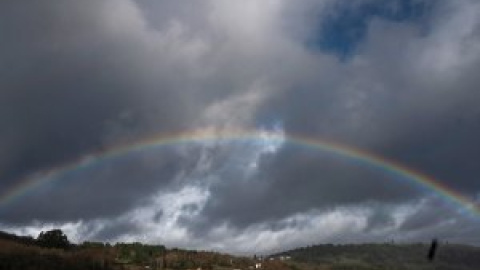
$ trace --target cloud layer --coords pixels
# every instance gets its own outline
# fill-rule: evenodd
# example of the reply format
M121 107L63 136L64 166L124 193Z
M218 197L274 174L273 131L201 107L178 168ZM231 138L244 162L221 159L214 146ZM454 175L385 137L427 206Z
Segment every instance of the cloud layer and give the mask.
M193 248L219 249L241 253L264 252L320 242L423 241L435 236L458 242L480 244L478 218L427 191L355 161L296 144L287 138L294 135L331 140L375 153L432 176L445 185L471 198L478 198L480 183L476 179L480 172L476 161L480 159L480 94L477 90L480 60L480 5L474 0L444 1L413 0L384 2L363 0L353 5L342 0L292 2L281 0L230 2L213 0L198 2L111 0L77 2L73 1L47 0L26 5L17 1L5 1L0 4L0 125L0 190L11 190L24 181L42 177L53 168L84 160L120 145L130 145L148 137L206 128L220 133L235 129L274 131L285 140L272 140L267 137L235 141L215 140L168 145L118 156L61 174L47 175L52 181L7 204L0 204L0 224L3 229L32 234L46 228L61 226L75 240L141 241Z

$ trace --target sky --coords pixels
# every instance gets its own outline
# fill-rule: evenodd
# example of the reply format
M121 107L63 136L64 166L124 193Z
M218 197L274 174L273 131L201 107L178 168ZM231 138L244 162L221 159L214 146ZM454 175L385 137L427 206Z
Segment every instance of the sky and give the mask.
M406 242L428 241L435 237L450 242L480 245L480 215L409 175L391 174L366 156L422 174L473 203L480 203L480 105L480 45L480 2L473 0L302 0L185 1L163 0L52 0L32 1L4 0L0 2L0 230L35 236L41 231L61 227L72 241L133 241L177 247L247 254L265 254L295 247L325 243ZM368 154L354 156L325 149L326 143ZM318 144L302 144L299 137Z

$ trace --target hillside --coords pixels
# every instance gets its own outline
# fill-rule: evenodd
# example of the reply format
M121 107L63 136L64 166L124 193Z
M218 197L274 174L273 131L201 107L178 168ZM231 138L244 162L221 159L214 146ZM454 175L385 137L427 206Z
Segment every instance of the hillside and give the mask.
M438 270L476 270L480 269L480 248L462 245L440 244L437 254L433 262L429 262L426 257L430 245L420 244L369 244L347 245L318 245L296 249L272 255L264 259L257 259L234 256L215 252L177 249L169 249L161 245L147 245L139 243L117 243L113 245L99 242L85 242L81 244L71 244L61 230L54 230L39 234L37 239L0 232L0 270L20 270L24 269L39 270L68 270L108 270L125 269L129 270L148 269L205 269L218 270L253 269L255 264L261 264L261 269L270 270L334 270L365 269L380 270L384 269L399 270L407 269Z
M64 234L59 230L53 230L42 234L36 239L0 232L0 270L20 270L24 269L41 270L89 270L106 270L127 269L132 270L143 269L246 269L253 264L253 260L215 252L175 249L168 249L160 245L147 245L139 243L117 243L113 245L97 242L87 242L77 245L69 243Z
M433 262L427 261L427 254L429 249L429 245L423 244L369 244L347 245L328 245L318 245L296 249L273 255L272 258L289 257L288 264L299 269L372 269L376 270L385 269L435 269L476 270L480 269L480 247L475 247L462 245L444 244L440 245L436 256Z

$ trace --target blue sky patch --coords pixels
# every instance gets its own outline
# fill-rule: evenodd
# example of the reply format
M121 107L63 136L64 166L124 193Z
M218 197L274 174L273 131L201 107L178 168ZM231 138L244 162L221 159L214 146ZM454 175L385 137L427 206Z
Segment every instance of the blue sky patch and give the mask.
M357 46L363 39L366 34L369 23L373 18L379 18L396 22L401 22L408 21L420 23L431 9L434 0L429 1L411 0L378 0L362 1L341 0L335 3L330 14L322 18L319 23L319 35L308 42L308 45L335 54L339 57L344 60L353 54Z

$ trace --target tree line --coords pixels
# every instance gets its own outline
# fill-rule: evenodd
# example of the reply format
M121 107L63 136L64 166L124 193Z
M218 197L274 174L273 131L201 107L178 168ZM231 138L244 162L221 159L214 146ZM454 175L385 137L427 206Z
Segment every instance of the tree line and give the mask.
M246 269L253 264L251 259L222 254L216 252L175 249L168 249L162 245L146 245L138 242L132 243L118 243L114 244L98 242L84 242L80 244L74 244L69 241L65 233L58 229L39 233L37 238L22 236L0 232L0 270L37 269L41 270L46 269L50 270L77 269L87 270L134 269L146 268L153 269L222 269L229 268Z

